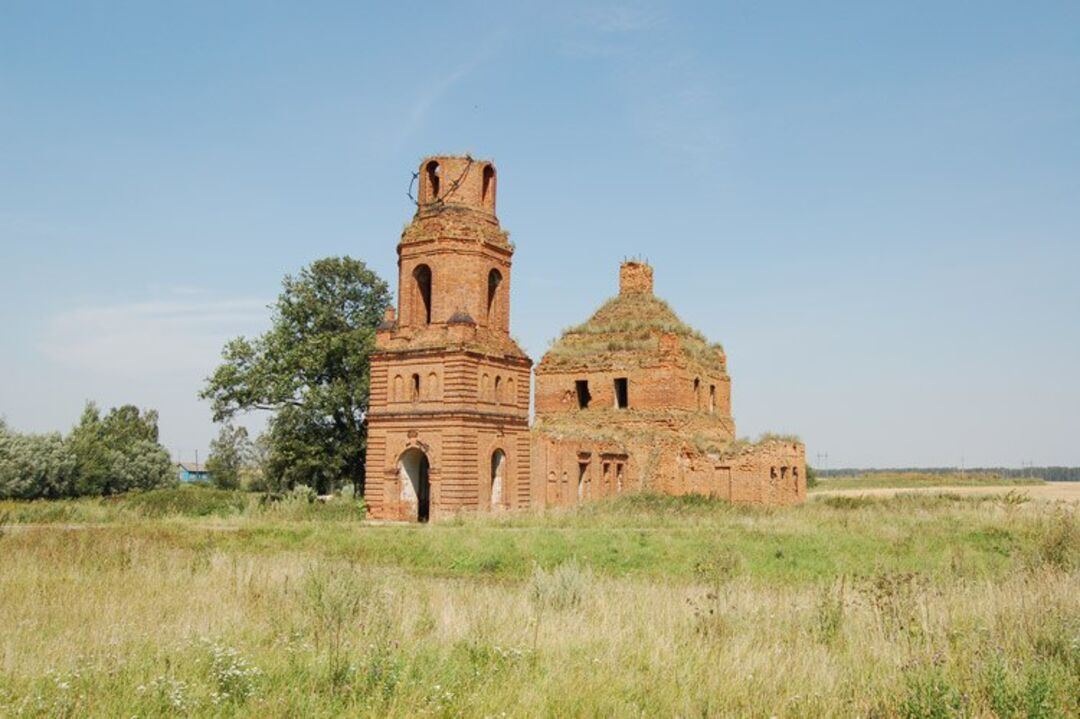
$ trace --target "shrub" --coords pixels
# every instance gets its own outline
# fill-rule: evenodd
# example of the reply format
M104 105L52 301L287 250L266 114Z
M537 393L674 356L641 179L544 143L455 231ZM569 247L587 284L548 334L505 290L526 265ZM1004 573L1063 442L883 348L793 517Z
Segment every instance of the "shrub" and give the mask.
M883 573L866 579L857 586L862 596L873 611L884 635L889 636L906 635L910 637L918 636L921 632L919 599L925 592L929 580L921 574L909 572Z
M143 516L155 518L174 515L199 517L236 515L244 511L248 503L248 496L241 492L185 486L176 488L158 489L125 495L115 500L120 505L131 509Z
M695 574L702 581L710 586L717 587L727 583L743 572L745 565L742 555L733 551L722 551L696 563L694 569Z
M571 559L558 565L549 572L536 564L531 578L528 591L530 600L537 609L548 608L559 610L571 609L580 606L588 594L593 578L591 570L581 567L575 559Z
M216 687L216 691L210 696L214 704L232 703L237 704L242 703L254 693L258 679L262 676L262 672L247 659L236 649L206 639L205 643L209 656L209 674Z
M118 492L136 490L147 490L176 484L177 480L167 450L155 441L139 440L122 450L114 450L110 452L111 462L112 484Z
M311 567L304 576L303 585L305 611L316 651L325 654L330 681L335 686L349 679L348 652L351 637L358 633L368 641L370 650L382 648L390 642L395 619L387 593L380 580L373 580L370 573L361 574L353 567L344 567L319 563Z
M311 504L317 500L318 496L314 489L304 484L298 484L287 494L287 500L302 504L304 503Z
M158 441L157 412L153 410L140 411L136 406L128 405L112 409L103 417L95 404L87 403L79 422L65 441L75 458L77 474L73 495L112 495L134 490L174 485L177 479L167 451Z
M1055 683L1050 672L1041 666L1037 666L1027 674L1023 691L1023 704L1028 719L1048 719L1058 715L1055 697Z
M959 691L948 683L937 668L930 670L916 671L908 677L907 694L901 703L899 714L906 719L950 719L961 714L963 707L963 698Z
M831 644L837 640L842 629L845 613L845 578L841 577L840 581L833 587L826 586L821 589L815 609L815 620L812 631L818 640L827 645Z
M1007 718L1018 715L1021 702L1019 694L1002 658L997 656L987 665L984 675L984 693L991 709L997 717Z
M983 679L984 693L990 708L996 716L1004 719L1012 717L1026 717L1030 719L1046 719L1062 715L1058 706L1053 672L1043 663L1037 663L1030 667L1019 677L1009 672L1005 662L1001 657L995 657L986 668Z
M28 435L13 433L0 424L0 498L23 499L56 498L72 495L76 480L76 464L74 456L59 434Z
M696 633L706 637L717 638L728 636L735 626L729 611L730 605L729 586L732 580L744 571L745 564L742 555L732 551L723 551L697 563L694 568L695 575L708 587L701 598L687 600L693 614Z
M1080 524L1075 515L1062 510L1050 519L1038 547L1039 559L1044 563L1062 570L1067 571L1080 564Z
M647 491L625 493L610 499L588 504L578 510L600 514L625 515L636 514L681 516L695 514L708 514L712 512L727 512L732 510L732 505L724 499L700 494L670 495Z
M111 410L104 418L94 404L88 403L79 423L65 439L56 433L38 435L17 433L0 423L0 498L29 499L54 499L78 496L109 495L176 484L176 477L168 454L158 441L157 414L152 410L143 412L130 405Z
M331 497L323 501L318 498L312 489L303 485L299 485L285 495L267 494L261 495L258 504L251 507L252 512L268 517L296 521L314 520L333 521L360 521L366 516L366 505L362 498L351 498L345 495Z
M839 495L827 497L821 500L822 504L833 509L846 510L858 509L873 506L881 502L873 497L847 496Z

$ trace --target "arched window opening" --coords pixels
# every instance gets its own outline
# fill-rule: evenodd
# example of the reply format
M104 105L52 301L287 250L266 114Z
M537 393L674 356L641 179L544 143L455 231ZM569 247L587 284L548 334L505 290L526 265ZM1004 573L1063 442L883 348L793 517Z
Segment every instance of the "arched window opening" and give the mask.
M424 324L430 324L431 320L432 274L429 266L423 264L416 267L413 273L416 289L416 297L419 303L419 315Z
M502 403L502 380L501 376L496 376L494 383L494 396L493 401L496 403Z
M428 201L434 201L438 199L440 186L439 188L440 178L439 176L440 168L438 161L429 161L425 167L426 181L428 192Z
M490 209L494 210L495 192L495 171L493 165L485 165L482 176L482 193L481 200L484 207Z
M486 401L490 401L489 392L490 394L490 376L485 372L482 376L479 395L481 400Z
M504 502L503 498L504 488L504 470L506 457L503 450L498 449L492 454L491 461L491 504L492 508L498 508L503 506Z
M502 276L498 269L491 269L488 276L488 289L487 306L488 322L490 326L496 324L496 299L498 295L498 290L502 280Z
M579 503L586 497L586 488L585 486L588 468L588 463L579 463L579 468L577 490L577 499Z
M394 379L393 390L393 401L399 402L404 400L403 379L401 375L396 375Z
M505 393L505 398L504 402L507 404L512 405L516 404L515 384L512 376L507 378Z
M709 413L715 413L716 393L716 389L715 385L710 385L709 400Z
M412 387L411 400L415 402L420 399L420 393L421 387L419 374L412 374Z
M696 406L697 410L701 408L700 387L700 378L695 378L693 384L693 389Z

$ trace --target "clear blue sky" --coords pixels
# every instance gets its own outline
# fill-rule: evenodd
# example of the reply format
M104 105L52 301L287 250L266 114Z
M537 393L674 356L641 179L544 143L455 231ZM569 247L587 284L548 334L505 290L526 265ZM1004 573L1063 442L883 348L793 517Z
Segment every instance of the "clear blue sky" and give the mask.
M825 451L832 466L1080 464L1080 4L1073 2L853 2L533 3L4 2L0 7L0 267L2 271L0 413L20 430L68 430L87 398L107 406L128 402L160 409L163 442L189 459L216 431L196 394L226 338L263 329L282 276L323 255L359 256L396 286L395 244L412 208L405 194L411 171L425 154L463 152L494 159L500 170L499 216L515 242L512 330L536 361L563 327L580 322L616 290L617 263L628 254L647 257L655 267L657 290L685 319L728 349L739 434L776 430L801 434L812 462Z

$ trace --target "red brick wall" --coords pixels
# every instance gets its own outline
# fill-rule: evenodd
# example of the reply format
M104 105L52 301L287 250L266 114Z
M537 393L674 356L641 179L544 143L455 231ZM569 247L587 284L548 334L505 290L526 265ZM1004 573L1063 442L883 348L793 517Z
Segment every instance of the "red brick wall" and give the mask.
M512 250L494 214L494 166L465 158L439 157L439 194L433 193L426 162L421 165L419 196L422 201L412 222L404 231L399 246L399 311L377 332L377 351L372 357L368 447L365 495L372 518L416 519L416 503L406 501L400 469L401 456L410 449L420 449L428 457L431 494L430 517L435 519L464 511L515 509L528 506L532 497L528 420L531 361L509 336L509 305ZM421 263L431 271L431 322L427 322L414 272ZM492 456L498 451L505 455L501 474L502 500L492 507ZM501 276L491 295L490 273L494 268ZM492 167L485 182L484 170Z
M631 476L641 476L634 471L633 458L617 444L585 440L563 440L541 433L533 432L532 447L534 505L540 506L567 506L640 489L639 484L631 484Z
M371 368L371 395L365 496L373 518L416 520L417 506L403 490L400 461L409 450L421 450L429 461L430 519L459 513L571 504L644 489L667 493L716 495L734 502L788 504L805 500L805 451L800 443L773 441L740 449L729 456L736 431L730 406L730 383L722 350L716 363L684 351L676 334L657 334L655 349L629 357L616 353L584 359L578 366L541 364L536 373L537 428L528 428L531 361L509 335L512 248L495 215L495 169L490 163L465 157L434 157L420 164L417 212L399 242L399 305L378 330ZM620 293L652 293L652 269L644 263L628 262L620 268ZM424 264L431 274L429 322L413 272ZM500 478L501 501L493 501L492 458L498 452L505 457ZM589 409L578 410L575 381L588 380L591 397ZM629 408L616 408L615 378L627 378ZM491 294L491 270L500 277Z
M676 495L696 494L716 497L737 503L782 505L800 503L806 499L805 458L803 444L792 442L768 442L747 447L730 456L706 453L689 446L673 434L666 439L653 438L651 442L621 443L569 437L534 429L532 447L534 505L565 506L621 492L648 491ZM577 493L579 467L586 466L581 500ZM613 481L618 465L624 471L621 484ZM603 482L605 463L610 465L610 482Z
M578 370L551 370L537 369L535 406L538 416L579 410L575 389L577 380L587 380L591 397L590 408L606 408L615 406L614 379L627 378L630 410L652 410L673 409L696 411L721 417L730 417L730 379L725 376L715 376L678 366L658 364L652 367L636 368L582 368ZM715 401L710 409L710 387L716 387ZM698 380L696 393L694 380Z

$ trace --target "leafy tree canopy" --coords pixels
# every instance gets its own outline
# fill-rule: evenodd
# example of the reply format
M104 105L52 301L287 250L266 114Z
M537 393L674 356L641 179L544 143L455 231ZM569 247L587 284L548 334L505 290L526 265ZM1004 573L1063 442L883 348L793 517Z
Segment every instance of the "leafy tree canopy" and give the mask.
M228 422L222 426L217 438L211 442L210 453L207 462L207 467L214 485L221 489L236 489L240 487L240 473L250 457L250 443L247 429L241 426L235 426Z
M268 464L270 483L288 487L301 482L325 492L345 482L359 483L362 479L366 434L364 420L369 398L369 357L374 348L375 330L391 300L388 285L361 261L346 256L318 260L295 275L284 277L282 291L272 309L272 328L257 339L240 337L228 342L223 351L223 362L209 378L200 396L211 401L215 421L228 421L243 411L264 410L275 412L269 426L270 452Z
M150 410L143 412L129 404L111 410L103 417L95 404L88 402L78 423L65 439L58 433L34 435L16 433L0 423L0 497L27 499L113 494L136 489L148 489L175 483L176 477L168 453L158 442L157 412Z
M175 475L168 453L158 442L158 413L154 410L141 411L131 404L111 409L103 418L96 404L88 402L78 423L68 437L68 443L76 461L77 475L75 495L109 495L136 489L148 489L174 483Z

